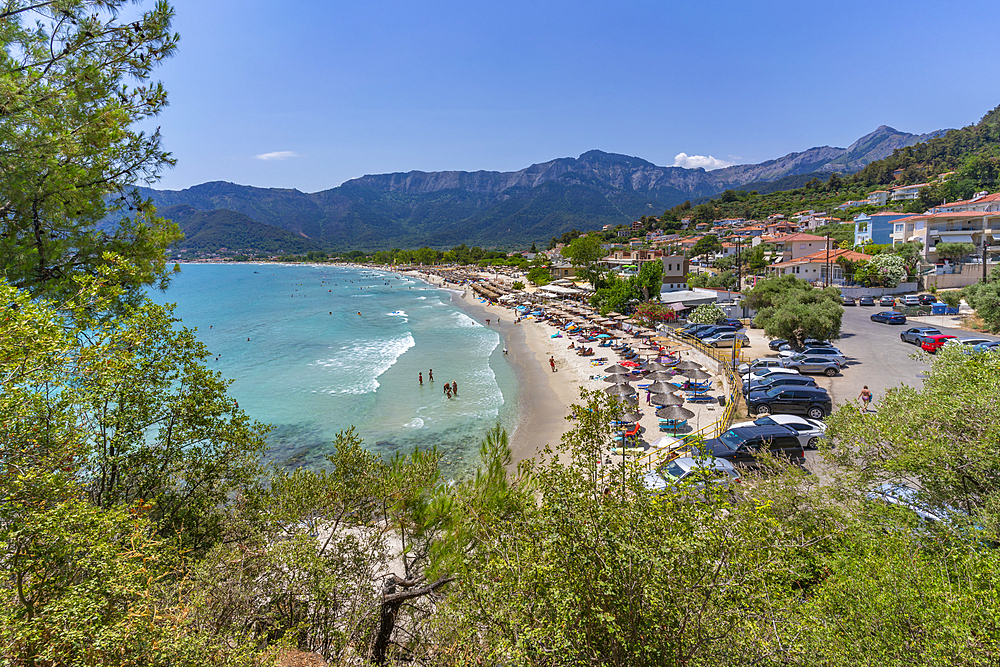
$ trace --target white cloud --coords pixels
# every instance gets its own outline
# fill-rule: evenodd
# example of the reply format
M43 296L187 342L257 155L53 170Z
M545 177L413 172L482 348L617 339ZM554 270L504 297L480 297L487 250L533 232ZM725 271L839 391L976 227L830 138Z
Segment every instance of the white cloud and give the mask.
M710 156L696 155L689 155L682 152L675 156L674 166L689 168L703 168L707 170L717 169L730 166L735 163Z
M297 157L297 153L293 151L274 151L276 152L263 153L255 156L255 159L264 160L285 160L285 159Z

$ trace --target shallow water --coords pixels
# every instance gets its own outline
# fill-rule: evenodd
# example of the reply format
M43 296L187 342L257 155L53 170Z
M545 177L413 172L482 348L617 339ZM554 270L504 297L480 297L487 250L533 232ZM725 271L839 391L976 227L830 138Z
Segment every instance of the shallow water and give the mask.
M229 392L251 417L274 426L268 440L270 457L286 465L312 466L321 463L337 432L355 426L368 448L386 455L436 444L444 453L446 467L454 475L474 464L483 434L498 421L511 431L516 421L516 379L502 352L499 334L461 311L457 295L406 276L344 267L222 264L186 264L167 292L153 295L155 301L177 303L176 314L213 353L209 365L234 381ZM459 396L448 400L443 392L444 381L457 381Z

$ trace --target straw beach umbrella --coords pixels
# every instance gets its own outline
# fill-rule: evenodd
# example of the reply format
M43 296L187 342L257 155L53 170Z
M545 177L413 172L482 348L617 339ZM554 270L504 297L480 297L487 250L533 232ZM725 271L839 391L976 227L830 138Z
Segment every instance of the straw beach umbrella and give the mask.
M675 366L660 363L656 362L651 362L646 365L647 370L657 372L667 371Z
M652 381L656 382L663 381L667 381L673 379L673 375L667 371L656 371L646 375L643 379Z
M652 394L650 402L655 405L660 406L674 406L683 405L684 399L671 393Z
M614 384L604 389L604 392L612 396L622 397L627 396L634 395L636 392L635 388L627 384Z
M686 360L677 364L673 367L679 370L697 369L701 369L703 367L694 361Z
M623 373L628 373L632 370L620 364L615 364L603 369L606 373L616 374Z
M663 381L656 381L649 385L646 390L652 393L659 394L667 393L676 391L678 387Z
M711 374L704 371L699 368L694 369L686 369L679 371L684 375L692 379L698 380L712 377Z
M603 381L611 383L622 384L639 379L631 374L619 373L616 374L612 374L605 377Z
M670 405L656 410L656 415L661 418L674 420L674 433L676 436L677 421L689 419L694 416L694 412L678 405Z

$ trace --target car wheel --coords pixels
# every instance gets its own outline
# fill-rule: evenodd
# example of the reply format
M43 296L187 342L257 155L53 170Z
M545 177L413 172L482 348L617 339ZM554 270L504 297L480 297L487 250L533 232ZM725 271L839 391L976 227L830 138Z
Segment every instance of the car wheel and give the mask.
M807 447L811 449L816 449L818 445L819 439L818 437L811 437L807 443Z
M769 405L763 404L765 405L760 405L756 407L756 414L761 415L769 415L771 412Z
M900 340L905 343L906 342L908 342L903 334L900 335Z
M836 369L831 368L827 368L824 372L828 377L832 377L836 375L837 373Z
M822 408L814 406L808 409L807 416L812 419L822 419L824 416L824 412ZM810 441L810 445L812 445L812 441Z

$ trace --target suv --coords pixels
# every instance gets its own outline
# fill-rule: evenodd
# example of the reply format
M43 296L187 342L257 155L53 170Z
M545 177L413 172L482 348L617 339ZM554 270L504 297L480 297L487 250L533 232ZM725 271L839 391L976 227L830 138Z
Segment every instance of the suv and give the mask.
M836 358L827 356L813 356L808 353L806 353L783 359L784 368L797 370L801 373L822 373L830 377L837 375L841 368L841 365Z
M943 333L935 327L911 327L900 334L901 341L916 345L923 336L940 335Z
M752 414L765 415L773 413L790 414L804 414L812 419L821 419L832 411L832 401L826 390L819 387L807 387L803 386L787 387L778 386L765 390L751 391L747 396L746 401L748 412Z
M744 334L737 331L732 331L713 334L701 340L707 345L715 348L724 347L734 347L735 341L739 341L741 346L746 347L750 347L750 339Z
M779 424L795 430L804 448L809 449L816 449L819 443L820 438L824 437L826 432L826 424L820 421L794 415L778 414L756 418L756 420L732 424L730 428L758 425L759 426Z
M779 386L803 386L816 387L816 382L814 378L798 374L774 374L762 379L743 382L743 393L746 394L753 390L761 390Z
M937 299L934 295L925 293L918 296L918 299L921 305L929 305L937 303Z
M766 451L789 459L794 463L802 464L805 459L804 450L795 431L785 425L767 425L731 428L717 438L706 440L703 446L705 452L718 459L727 460L736 465L755 466L757 463L757 456Z

